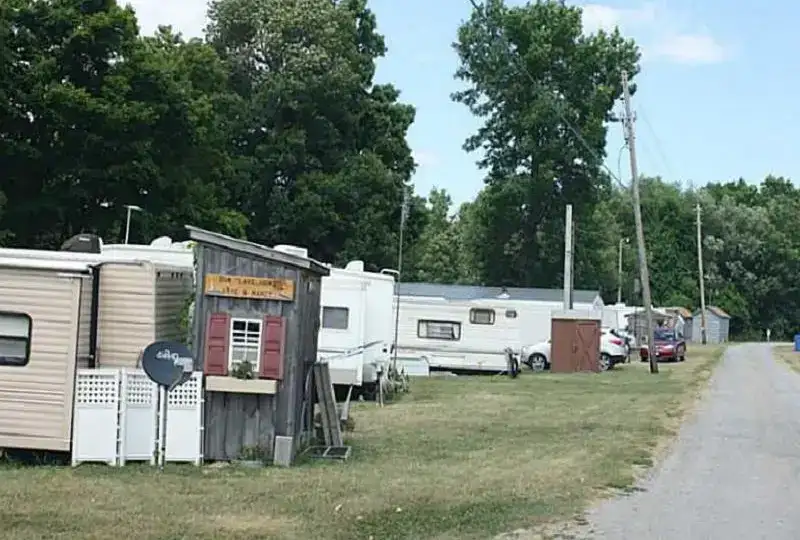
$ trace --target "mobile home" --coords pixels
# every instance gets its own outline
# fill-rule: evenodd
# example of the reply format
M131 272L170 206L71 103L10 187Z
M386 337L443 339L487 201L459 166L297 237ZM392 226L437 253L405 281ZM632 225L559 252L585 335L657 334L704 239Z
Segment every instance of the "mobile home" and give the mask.
M328 361L332 381L335 385L358 386L374 384L377 380L379 367L387 361L394 335L392 304L394 292L394 277L386 273L365 272L363 261L351 261L343 269L330 267L330 275L322 278L321 311L321 325L319 335L318 352L319 358Z
M79 360L86 361L88 353L88 326L82 325L84 291L91 291L91 268L87 263L4 258L0 263L0 448L20 448L40 450L70 451L72 408L75 373Z
M550 320L552 311L563 309L563 291L556 289L508 288L431 284L427 283L399 283L399 297L398 354L407 357L424 358L431 369L498 371L506 369L505 348L519 350L522 346L549 339L551 326ZM576 310L601 310L604 302L597 291L574 291L574 306Z
M97 254L27 250L0 249L0 433L0 447L57 451L69 451L72 416L72 403L76 368L115 367L137 367L142 349L155 340L180 338L181 318L191 287L191 272L184 269L157 265L144 261L110 261Z

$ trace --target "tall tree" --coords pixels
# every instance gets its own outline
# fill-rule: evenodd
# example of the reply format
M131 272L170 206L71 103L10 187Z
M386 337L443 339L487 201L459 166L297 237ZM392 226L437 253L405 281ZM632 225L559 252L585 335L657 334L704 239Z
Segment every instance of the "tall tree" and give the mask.
M612 107L621 94L620 71L627 70L632 78L638 71L639 52L632 41L624 39L618 31L585 35L581 23L581 9L553 0L540 0L521 6L509 7L501 0L489 0L460 27L455 47L461 63L456 74L468 87L452 96L485 122L465 144L466 151L484 150L485 154L478 164L487 171L486 204L482 212L489 241L481 248L485 280L496 284L555 285L562 271L561 259L564 204L573 203L577 220L590 215L599 193L609 181L601 171L606 139L606 126Z
M241 165L236 183L236 197L242 210L251 220L248 235L261 242L288 241L307 245L315 257L336 263L352 257L365 259L370 267L394 265L401 201L415 165L404 136L414 119L414 107L398 103L399 92L390 85L373 85L375 60L386 52L383 37L377 33L376 19L363 0L216 0L211 3L208 37L230 65L232 87L245 101L246 114L239 127L240 136L231 142ZM417 218L409 222L409 240L417 236Z
M149 235L179 232L186 221L217 228L241 229L242 217L218 209L225 203L219 176L225 161L214 138L217 127L213 98L192 84L198 73L224 73L212 50L199 43L185 44L167 31L152 39L140 40L133 11L110 0L88 2L80 0L10 0L10 9L0 10L0 28L14 28L3 41L13 54L4 66L2 86L9 98L1 113L0 167L4 172L2 189L9 202L0 218L0 230L13 229L13 244L28 247L57 247L65 238L80 232L97 232L108 240L120 239L125 204L137 204L149 211L143 222L152 226L135 230Z

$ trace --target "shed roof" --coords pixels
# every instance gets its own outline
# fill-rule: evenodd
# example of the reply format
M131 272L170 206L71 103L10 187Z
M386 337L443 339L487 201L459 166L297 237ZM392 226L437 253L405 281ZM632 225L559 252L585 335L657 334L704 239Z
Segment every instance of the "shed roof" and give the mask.
M241 253L247 255L284 264L298 268L309 270L322 276L330 275L329 267L315 260L287 253L256 243L231 237L223 234L202 229L194 226L186 225L190 239L199 243Z
M732 317L729 314L717 306L706 306L706 310L712 314L720 318L729 319ZM700 310L699 309L695 311L695 315L699 314Z
M642 307L631 313L625 315L626 318L644 318L646 315L646 310ZM670 317L669 313L663 309L651 308L652 312L654 316L663 318Z
M676 306L671 307L667 307L661 308L667 312L674 312L678 314L685 319L692 318L693 314L690 310L684 307Z
M461 285L426 283L401 282L396 285L401 296L430 297L440 297L450 300L460 300L465 301L483 299L497 299L504 293L508 295L507 299L516 300L550 302L561 302L563 298L563 290L559 289L503 287L492 287ZM573 300L577 303L586 303L591 304L599 295L599 291L581 290L575 290Z

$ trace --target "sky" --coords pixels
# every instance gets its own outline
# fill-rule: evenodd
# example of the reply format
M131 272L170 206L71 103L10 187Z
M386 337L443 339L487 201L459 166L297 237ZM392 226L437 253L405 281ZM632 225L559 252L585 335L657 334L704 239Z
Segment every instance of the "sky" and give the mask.
M800 63L795 64L796 51L800 50L800 34L795 31L800 12L800 3L778 0L763 3L752 0L664 0L656 2L609 0L602 3L574 2L584 8L584 30L619 27L625 35L636 40L643 52L642 70L635 80L638 90L634 98L640 173L698 187L707 183L743 179L758 184L768 173L800 179L800 100L794 96L800 83ZM456 204L472 200L482 187L484 174L475 164L478 156L462 151L463 141L481 125L463 105L451 101L450 94L462 85L452 77L458 65L452 46L459 24L470 15L470 0L369 0L389 50L379 62L375 82L393 84L401 90L401 100L414 105L418 115L407 136L418 166L413 180L417 194L427 195L432 187L446 188ZM186 36L201 36L205 21L205 0L127 0L136 10L143 33L152 33L159 24L170 24ZM620 124L613 124L609 130L606 165L625 182L630 176L626 154L619 154L623 143Z

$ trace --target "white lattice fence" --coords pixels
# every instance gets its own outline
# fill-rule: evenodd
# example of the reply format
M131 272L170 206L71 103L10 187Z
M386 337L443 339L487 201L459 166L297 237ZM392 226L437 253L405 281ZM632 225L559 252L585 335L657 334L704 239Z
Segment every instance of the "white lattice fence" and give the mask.
M157 387L142 370L130 370L122 370L121 429L121 442L119 456L120 465L124 465L128 461L148 461L155 465L155 451L158 396Z
M72 459L73 466L85 462L104 462L116 466L118 454L119 430L120 371L112 369L82 369L77 371L74 404Z
M203 408L202 373L196 371L190 379L180 386L169 392L168 398L166 452L166 461L179 462L192 462L199 465L202 459L201 444L203 432L202 412Z
M159 389L142 370L124 369L83 369L78 371L76 381L72 463L76 465L83 462L101 462L124 465L128 461L147 461L154 465L159 423ZM202 373L196 371L187 382L169 393L167 419L166 461L202 463L203 407Z

